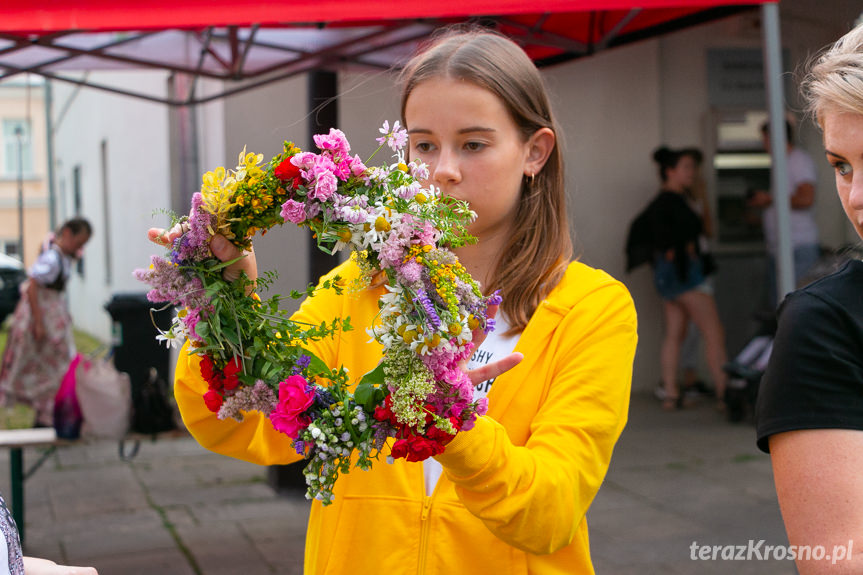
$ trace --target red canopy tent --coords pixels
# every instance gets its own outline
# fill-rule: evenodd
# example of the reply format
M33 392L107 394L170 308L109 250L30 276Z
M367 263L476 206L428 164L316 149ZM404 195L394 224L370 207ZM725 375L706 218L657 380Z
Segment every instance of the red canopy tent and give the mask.
M313 69L361 66L387 69L396 65L440 25L471 20L496 28L518 41L540 66L561 62L751 8L765 0L543 0L536 4L517 0L442 0L435 2L386 2L363 0L323 0L305 3L283 3L264 0L151 0L145 3L114 0L30 0L0 7L0 81L25 72L175 105L195 104L252 88ZM153 94L134 93L98 84L66 72L126 68L156 68L229 82L224 92L204 99L186 98L179 100Z

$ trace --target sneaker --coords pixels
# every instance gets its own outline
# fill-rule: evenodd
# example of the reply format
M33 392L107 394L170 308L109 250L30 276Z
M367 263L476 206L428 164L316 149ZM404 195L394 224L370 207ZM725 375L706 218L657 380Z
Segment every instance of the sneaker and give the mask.
M714 390L706 385L702 380L697 380L692 385L685 387L685 396L688 398L711 397L715 396Z

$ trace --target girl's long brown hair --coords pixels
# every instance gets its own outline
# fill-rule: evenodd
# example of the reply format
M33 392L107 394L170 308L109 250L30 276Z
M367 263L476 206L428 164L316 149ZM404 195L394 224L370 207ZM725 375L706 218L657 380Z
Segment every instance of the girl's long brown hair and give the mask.
M558 130L542 78L532 62L522 49L509 39L485 29L454 29L436 37L428 47L408 62L402 73L401 117L406 126L405 109L408 98L416 86L429 79L445 77L468 81L493 93L504 103L522 134L525 141L539 129L549 127L555 134L555 145L543 169L532 177L523 179L520 199L510 240L498 259L489 285L483 287L487 294L499 289L503 298L502 308L512 328L505 335L518 333L522 331L540 303L561 279L572 256L573 251L566 210L564 170Z

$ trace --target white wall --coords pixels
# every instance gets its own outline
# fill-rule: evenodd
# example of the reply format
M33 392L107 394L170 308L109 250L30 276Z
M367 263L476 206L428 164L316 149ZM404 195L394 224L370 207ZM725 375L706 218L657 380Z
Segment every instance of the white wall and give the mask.
M54 123L63 109L69 107L55 127L55 163L58 198L58 222L73 215L72 174L75 165L81 165L82 215L90 220L95 232L85 251L85 273L83 278L74 273L68 289L71 309L76 326L106 341L111 339L111 319L103 307L115 293L146 292L148 287L133 278L132 270L149 265L149 257L154 251L145 238L148 227L165 224L166 216L152 217L153 211L169 206L170 178L168 147L168 112L166 106L89 89L77 90L71 86L54 82ZM109 74L112 83L134 89L165 90L166 74L158 72L115 73ZM107 142L109 206L102 202L103 181L100 150L102 140ZM96 82L104 80L101 73L89 76ZM109 284L107 276L109 262L112 276Z
M629 275L625 273L624 246L629 223L656 192L655 177L649 154L660 137L658 48L655 40L608 51L589 58L543 70L553 97L558 120L564 133L569 209L577 249L583 262L606 271L626 284L633 296L639 317L639 344L636 358L634 386L640 388L658 379L658 342L661 329L658 300L645 268Z
M292 141L304 149L308 149L307 136L307 83L304 75L224 99L224 148L226 156L219 165L235 167L239 154L245 145L249 152L263 153L267 161L282 149L284 139ZM292 289L303 289L310 280L306 255L308 250L309 232L290 224L272 229L266 236L255 239L255 251L260 272L271 270L279 272L279 280L274 285L270 294L277 293L286 294ZM204 170L216 167L203 165Z

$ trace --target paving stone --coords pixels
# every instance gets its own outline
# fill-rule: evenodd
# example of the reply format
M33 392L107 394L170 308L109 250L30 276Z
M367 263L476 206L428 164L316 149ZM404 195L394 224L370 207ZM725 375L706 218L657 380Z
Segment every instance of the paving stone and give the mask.
M178 549L157 549L159 550L136 551L128 552L122 555L101 556L97 555L85 558L86 566L95 566L101 575L196 575L194 571L184 555ZM252 575L250 571L244 575ZM238 575L244 572L238 571Z
M192 555L202 572L211 575L261 574L274 572L274 567L267 563L264 557L258 550L255 544L237 524L226 521L220 522L206 522L193 525L182 525L177 527L177 533L184 545Z

